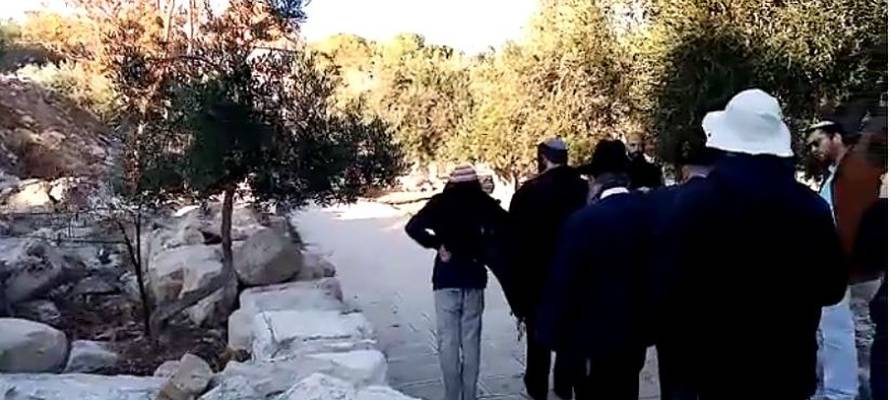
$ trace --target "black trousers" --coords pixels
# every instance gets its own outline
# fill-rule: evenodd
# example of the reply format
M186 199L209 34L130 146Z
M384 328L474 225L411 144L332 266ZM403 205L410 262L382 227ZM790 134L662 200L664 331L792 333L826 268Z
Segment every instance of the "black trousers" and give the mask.
M527 324L528 332L527 341L526 370L524 380L527 392L533 400L544 400L548 398L551 363L551 350L547 347L534 340L534 323ZM553 365L553 381L554 391L560 398L568 400L574 398L582 398L582 386L586 377L586 363L584 359L570 354L557 353Z
M646 347L641 348L614 354L607 357L594 358L589 360L589 371L586 381L582 386L582 396L578 396L578 400L600 400L604 399L615 400L639 400L639 375L645 363Z

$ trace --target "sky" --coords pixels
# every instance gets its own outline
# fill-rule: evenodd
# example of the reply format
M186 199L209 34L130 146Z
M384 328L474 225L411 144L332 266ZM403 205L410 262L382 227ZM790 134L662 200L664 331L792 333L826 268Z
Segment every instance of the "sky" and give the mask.
M305 10L308 18L303 27L303 33L311 42L338 33L351 33L375 40L386 40L400 33L420 33L431 43L448 45L471 54L484 51L491 46L498 48L508 40L521 38L524 27L536 9L538 0L311 0ZM0 19L11 18L21 18L25 12L46 7L58 10L64 7L64 0L0 0Z
M386 40L400 33L420 33L431 43L448 45L472 54L484 51L490 46L498 48L507 40L520 38L524 27L536 9L538 0L312 0L305 9L308 18L302 31L311 42L338 33L351 33L375 40Z
M32 11L45 8L49 8L55 10L61 10L66 8L64 0L0 0L0 19L21 19L27 11Z

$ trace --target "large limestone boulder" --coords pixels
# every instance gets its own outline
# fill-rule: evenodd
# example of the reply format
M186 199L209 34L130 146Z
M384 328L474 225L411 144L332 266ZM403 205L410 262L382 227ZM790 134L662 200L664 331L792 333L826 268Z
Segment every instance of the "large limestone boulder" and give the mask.
M314 374L300 381L280 397L280 400L357 400L357 392L354 386L345 381L329 376L322 374Z
M47 242L40 239L2 239L0 243L0 280L0 289L3 289L3 296L7 302L11 304L30 299L49 290L63 279L66 268L66 263L59 252Z
M165 380L159 378L123 376L108 376L84 374L0 374L0 399L9 400L154 400Z
M292 386L296 382L328 364L320 360L309 360L305 362L294 359L256 363L252 362L229 362L223 371L218 375L216 380L220 382L219 386L223 386L233 391L250 393L262 399L271 398L276 393L282 393Z
M65 373L87 373L100 371L112 367L117 363L119 358L118 354L111 349L107 343L84 340L79 340L71 343L71 349L67 364L64 370Z
M253 320L255 313L245 309L239 308L230 315L227 322L228 334L228 348L237 351L250 351L252 346L252 340Z
M268 285L282 282L297 275L300 271L302 264L302 256L296 244L283 232L270 228L264 228L255 232L242 242L233 244L234 266L240 281L246 285L251 286Z
M280 393L290 388L293 384L315 373L323 373L345 381L351 385L360 387L385 384L387 370L385 357L379 350L359 350L343 353L327 353L312 355L306 355L288 359L273 360L266 362L250 362L244 363L230 362L217 378L221 383L244 377L252 387L251 391L262 396L268 396L274 393Z
M178 368L162 388L156 400L193 400L204 393L213 377L213 373L209 365L202 358L187 353L179 361Z
M237 282L234 278L222 288L201 300L196 304L185 311L190 321L197 325L216 326L226 322L234 307L234 304L237 297ZM183 294L187 293L184 289Z
M206 209L194 206L187 207L180 210L175 215L181 218L179 226L182 229L187 226L197 228L206 238L210 237L217 238L221 238L221 224L222 218L221 205L218 203L209 205ZM245 240L253 233L263 228L263 226L260 215L247 204L237 204L233 207L232 218L232 227L231 236L233 241L241 241Z
M218 246L192 245L170 249L159 253L150 261L148 275L149 290L156 304L160 304L177 299L187 286L189 290L193 290L211 279L222 271L222 255Z
M41 299L18 303L14 308L16 317L44 323L55 327L61 320L61 313L55 303L49 300Z
M299 281L314 280L336 276L336 267L324 255L314 252L308 252L303 255L303 266L295 279Z
M249 310L260 311L303 310L343 310L343 296L341 286L338 280L333 278L312 281L298 282L292 282L246 289L239 297L241 307Z
M222 256L219 246L197 245L187 245L160 252L153 259L149 266L148 279L149 290L155 303L160 305L177 299L191 292L203 289L223 271ZM224 286L185 311L191 321L198 325L222 323L231 312L237 293L237 283L233 280Z
M153 374L154 377L165 378L169 378L173 376L180 367L180 360L170 360L166 361L156 368Z
M406 395L388 387L382 386L372 386L359 390L357 396L357 400L417 400L417 399Z
M384 386L374 386L362 388L357 388L347 381L321 373L315 373L301 380L281 396L279 400L417 400Z
M387 362L383 353L377 350L357 350L355 351L336 353L324 353L308 355L307 358L312 358L329 361L336 367L329 373L332 375L350 382L361 387L373 385L382 385L386 383L387 369Z
M199 398L202 400L265 400L269 399L272 392L268 394L257 391L255 381L243 376L234 376L225 380Z
M330 346L340 346L346 343L352 343L373 339L373 330L371 325L361 313L342 314L338 311L328 311L308 310L304 311L287 310L283 311L267 311L259 313L254 317L252 325L252 355L254 360L267 360L326 349Z
M252 329L253 319L256 314L266 311L299 310L316 310L339 311L344 309L342 301L342 291L338 280L334 278L329 278L315 281L295 282L246 289L240 296L240 303L241 307L229 316L228 325L228 337L229 347L235 350L250 350L252 342Z
M68 352L68 342L66 336L63 332L44 324L28 320L12 318L0 318L0 372L13 373L57 372L64 366Z
M38 179L28 179L20 182L18 188L6 200L7 206L14 210L22 211L26 211L30 209L48 207L53 204L53 200L50 196L51 184L50 182Z

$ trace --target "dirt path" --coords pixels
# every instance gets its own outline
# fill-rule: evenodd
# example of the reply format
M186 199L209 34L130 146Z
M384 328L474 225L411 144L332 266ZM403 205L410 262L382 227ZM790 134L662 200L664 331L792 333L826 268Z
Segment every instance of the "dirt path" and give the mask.
M390 363L389 375L392 386L413 396L431 400L438 400L443 396L438 360L435 349L435 318L430 278L434 253L420 248L404 234L403 228L409 216L387 205L372 203L360 203L353 206L306 210L293 218L303 239L321 252L328 253L338 268L338 275L348 299L362 309L377 329L381 348L388 356ZM517 340L517 329L496 279L490 279L491 284L486 292L486 306L483 323L482 372L480 387L482 399L523 399L521 374L524 369L524 342ZM657 392L653 364L649 362L642 376L641 398L654 399Z

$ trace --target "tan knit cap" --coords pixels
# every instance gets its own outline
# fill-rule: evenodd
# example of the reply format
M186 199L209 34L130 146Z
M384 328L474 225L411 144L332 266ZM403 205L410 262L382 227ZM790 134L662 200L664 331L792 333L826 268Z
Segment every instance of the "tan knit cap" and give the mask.
M457 183L478 181L478 177L476 171L471 165L465 164L454 169L451 173L449 177L449 183Z

